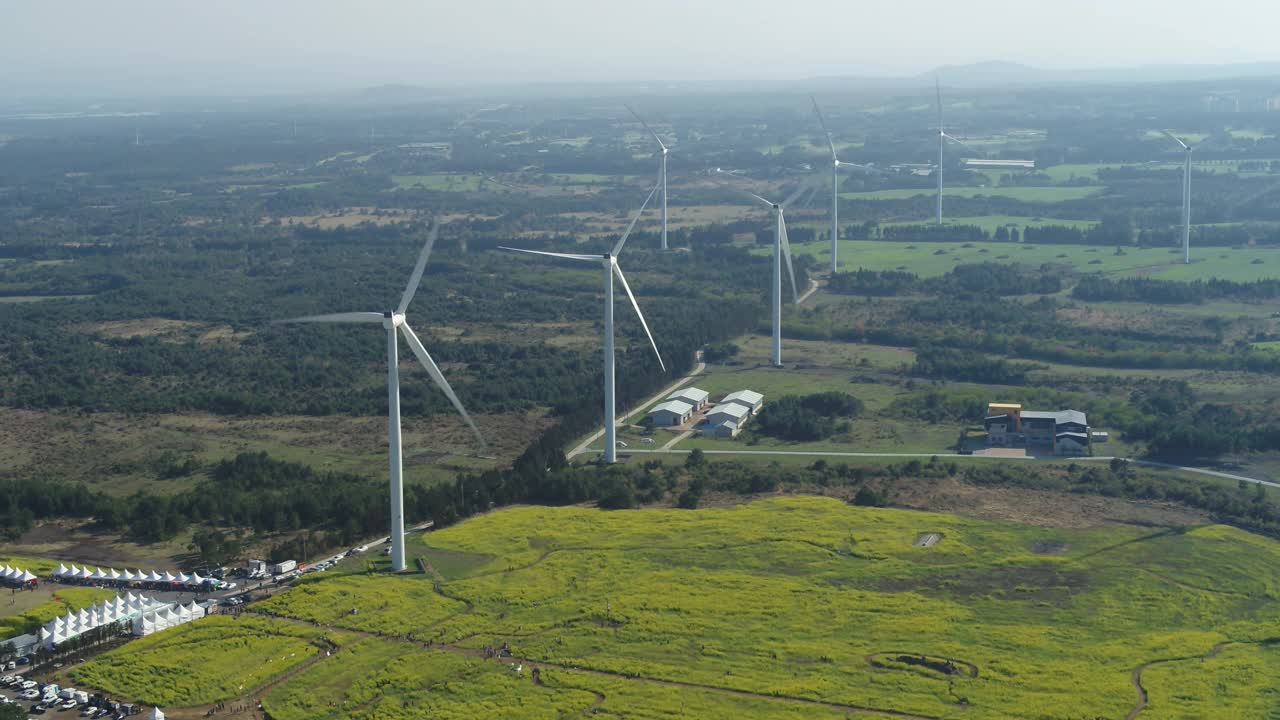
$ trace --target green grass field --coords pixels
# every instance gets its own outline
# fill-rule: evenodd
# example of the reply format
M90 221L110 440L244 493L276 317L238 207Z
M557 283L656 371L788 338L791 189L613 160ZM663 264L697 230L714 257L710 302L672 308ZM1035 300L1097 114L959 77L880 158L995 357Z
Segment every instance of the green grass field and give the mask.
M75 683L154 705L201 705L242 695L297 666L332 644L323 641L324 633L308 626L255 617L211 616L195 622L148 636L111 651L73 669L70 674Z
M944 220L944 225L969 226L977 226L990 233L994 233L999 227L1017 227L1020 232L1027 227L1064 226L1088 229L1097 223L1091 221L1021 216L987 215L989 216L948 218ZM884 222L884 226L919 225L921 221Z
M944 188L944 196L973 198L977 196L1004 197L1025 202L1035 202L1050 203L1082 199L1100 192L1100 188L1093 186L1012 186L978 187L959 186ZM906 199L920 195L934 196L935 191L931 189L892 189L874 191L841 193L840 198L851 200L897 200Z
M417 188L436 191L451 192L477 192L483 189L498 190L502 188L489 182L486 178L480 175L439 173L441 174L391 176L396 190Z
M34 632L50 620L112 598L117 594L113 591L93 588L46 586L36 591L27 591L9 594L8 601L0 600L0 641L19 635ZM23 568L35 572L30 564L21 564Z
M1124 718L1138 700L1130 675L1147 664L1142 680L1152 699L1142 718L1262 717L1280 706L1268 687L1278 661L1269 641L1280 636L1280 584L1272 570L1280 559L1278 543L1221 525L1172 531L1149 527L1050 529L913 511L853 507L833 499L797 497L767 500L727 509L604 512L591 509L524 507L494 512L426 536L429 547L470 557L495 557L441 586L441 602L456 609L432 624L429 634L447 653L388 638L369 638L315 665L274 689L265 701L274 717L412 717L415 709L431 708L433 717L460 717L461 707L484 707L486 716L546 718L596 708L610 717L775 717L843 717L800 701L902 712L925 718ZM403 595L414 581L430 589L430 579L363 575L323 578L308 585L337 584L358 599L360 614L332 617L334 626L365 624L373 613L380 627L416 626L420 602ZM902 654L954 659L965 670L952 674L893 660ZM510 642L512 660L482 662L472 652ZM941 532L943 540L929 549L914 546L922 532ZM542 686L525 679L535 662L544 670ZM210 637L204 657L212 657L222 639ZM1234 644L1203 661L1223 642Z

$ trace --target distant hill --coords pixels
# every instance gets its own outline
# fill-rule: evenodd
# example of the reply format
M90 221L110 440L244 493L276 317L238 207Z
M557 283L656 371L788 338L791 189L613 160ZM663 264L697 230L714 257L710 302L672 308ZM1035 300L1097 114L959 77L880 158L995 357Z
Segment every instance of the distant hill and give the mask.
M970 64L942 66L932 71L913 76L889 77L846 76L817 78L817 80L881 86L931 84L936 75L946 85L954 87L989 87L1058 84L1121 84L1208 81L1227 79L1275 77L1280 82L1280 63L1273 62L1213 65L1155 65L1131 67L1080 69L1046 69L1008 61L987 61Z

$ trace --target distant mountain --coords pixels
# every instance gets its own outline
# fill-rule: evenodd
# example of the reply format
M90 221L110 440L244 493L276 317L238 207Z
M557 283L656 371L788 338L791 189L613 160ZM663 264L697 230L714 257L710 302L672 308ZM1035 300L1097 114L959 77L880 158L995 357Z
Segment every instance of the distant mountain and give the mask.
M1129 67L1082 69L1046 69L1008 61L988 61L961 65L949 65L915 76L891 77L824 77L817 80L879 86L932 84L936 75L945 86L974 88L1058 84L1124 84L1209 81L1228 79L1274 77L1280 82L1280 63L1271 62L1213 65L1156 65Z

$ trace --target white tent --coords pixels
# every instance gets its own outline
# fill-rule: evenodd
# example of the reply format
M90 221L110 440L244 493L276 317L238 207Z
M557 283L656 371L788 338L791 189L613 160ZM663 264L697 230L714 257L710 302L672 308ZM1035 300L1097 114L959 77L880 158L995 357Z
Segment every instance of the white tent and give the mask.
M30 572L24 572L20 579L20 581L25 583L33 581L38 578Z
M205 578L201 577L198 573L193 573L190 577L190 583L194 585L199 585L204 584Z
M130 570L126 569L121 575L121 579L127 582L132 582L135 578L134 574Z
M96 568L90 577L91 579L98 580L102 580L108 578L107 574L103 572L101 568Z
M151 582L160 582L164 578L153 570L145 577L146 581Z
M176 577L176 581L182 584L189 584L191 577L180 571Z
M64 564L60 564L53 574L58 577L65 576L68 572L68 568Z
M111 567L108 572L108 578L112 580L118 580L122 577L120 572Z
M78 579L90 579L92 576L92 572L86 568L80 568L75 577Z
M151 720L165 720L165 714L159 709L161 708L155 707L151 716Z
M166 570L163 575L163 581L173 583L171 582L175 582L179 579L167 570Z

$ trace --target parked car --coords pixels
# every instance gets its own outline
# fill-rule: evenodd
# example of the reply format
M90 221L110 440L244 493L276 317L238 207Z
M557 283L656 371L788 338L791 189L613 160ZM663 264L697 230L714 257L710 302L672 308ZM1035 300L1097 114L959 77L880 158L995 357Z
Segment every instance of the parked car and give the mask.
M30 712L31 714L40 715L45 713L48 708L43 704L36 704L31 707Z
M68 699L62 703L59 707L63 710L67 710L74 709L78 704L76 700L72 699Z

